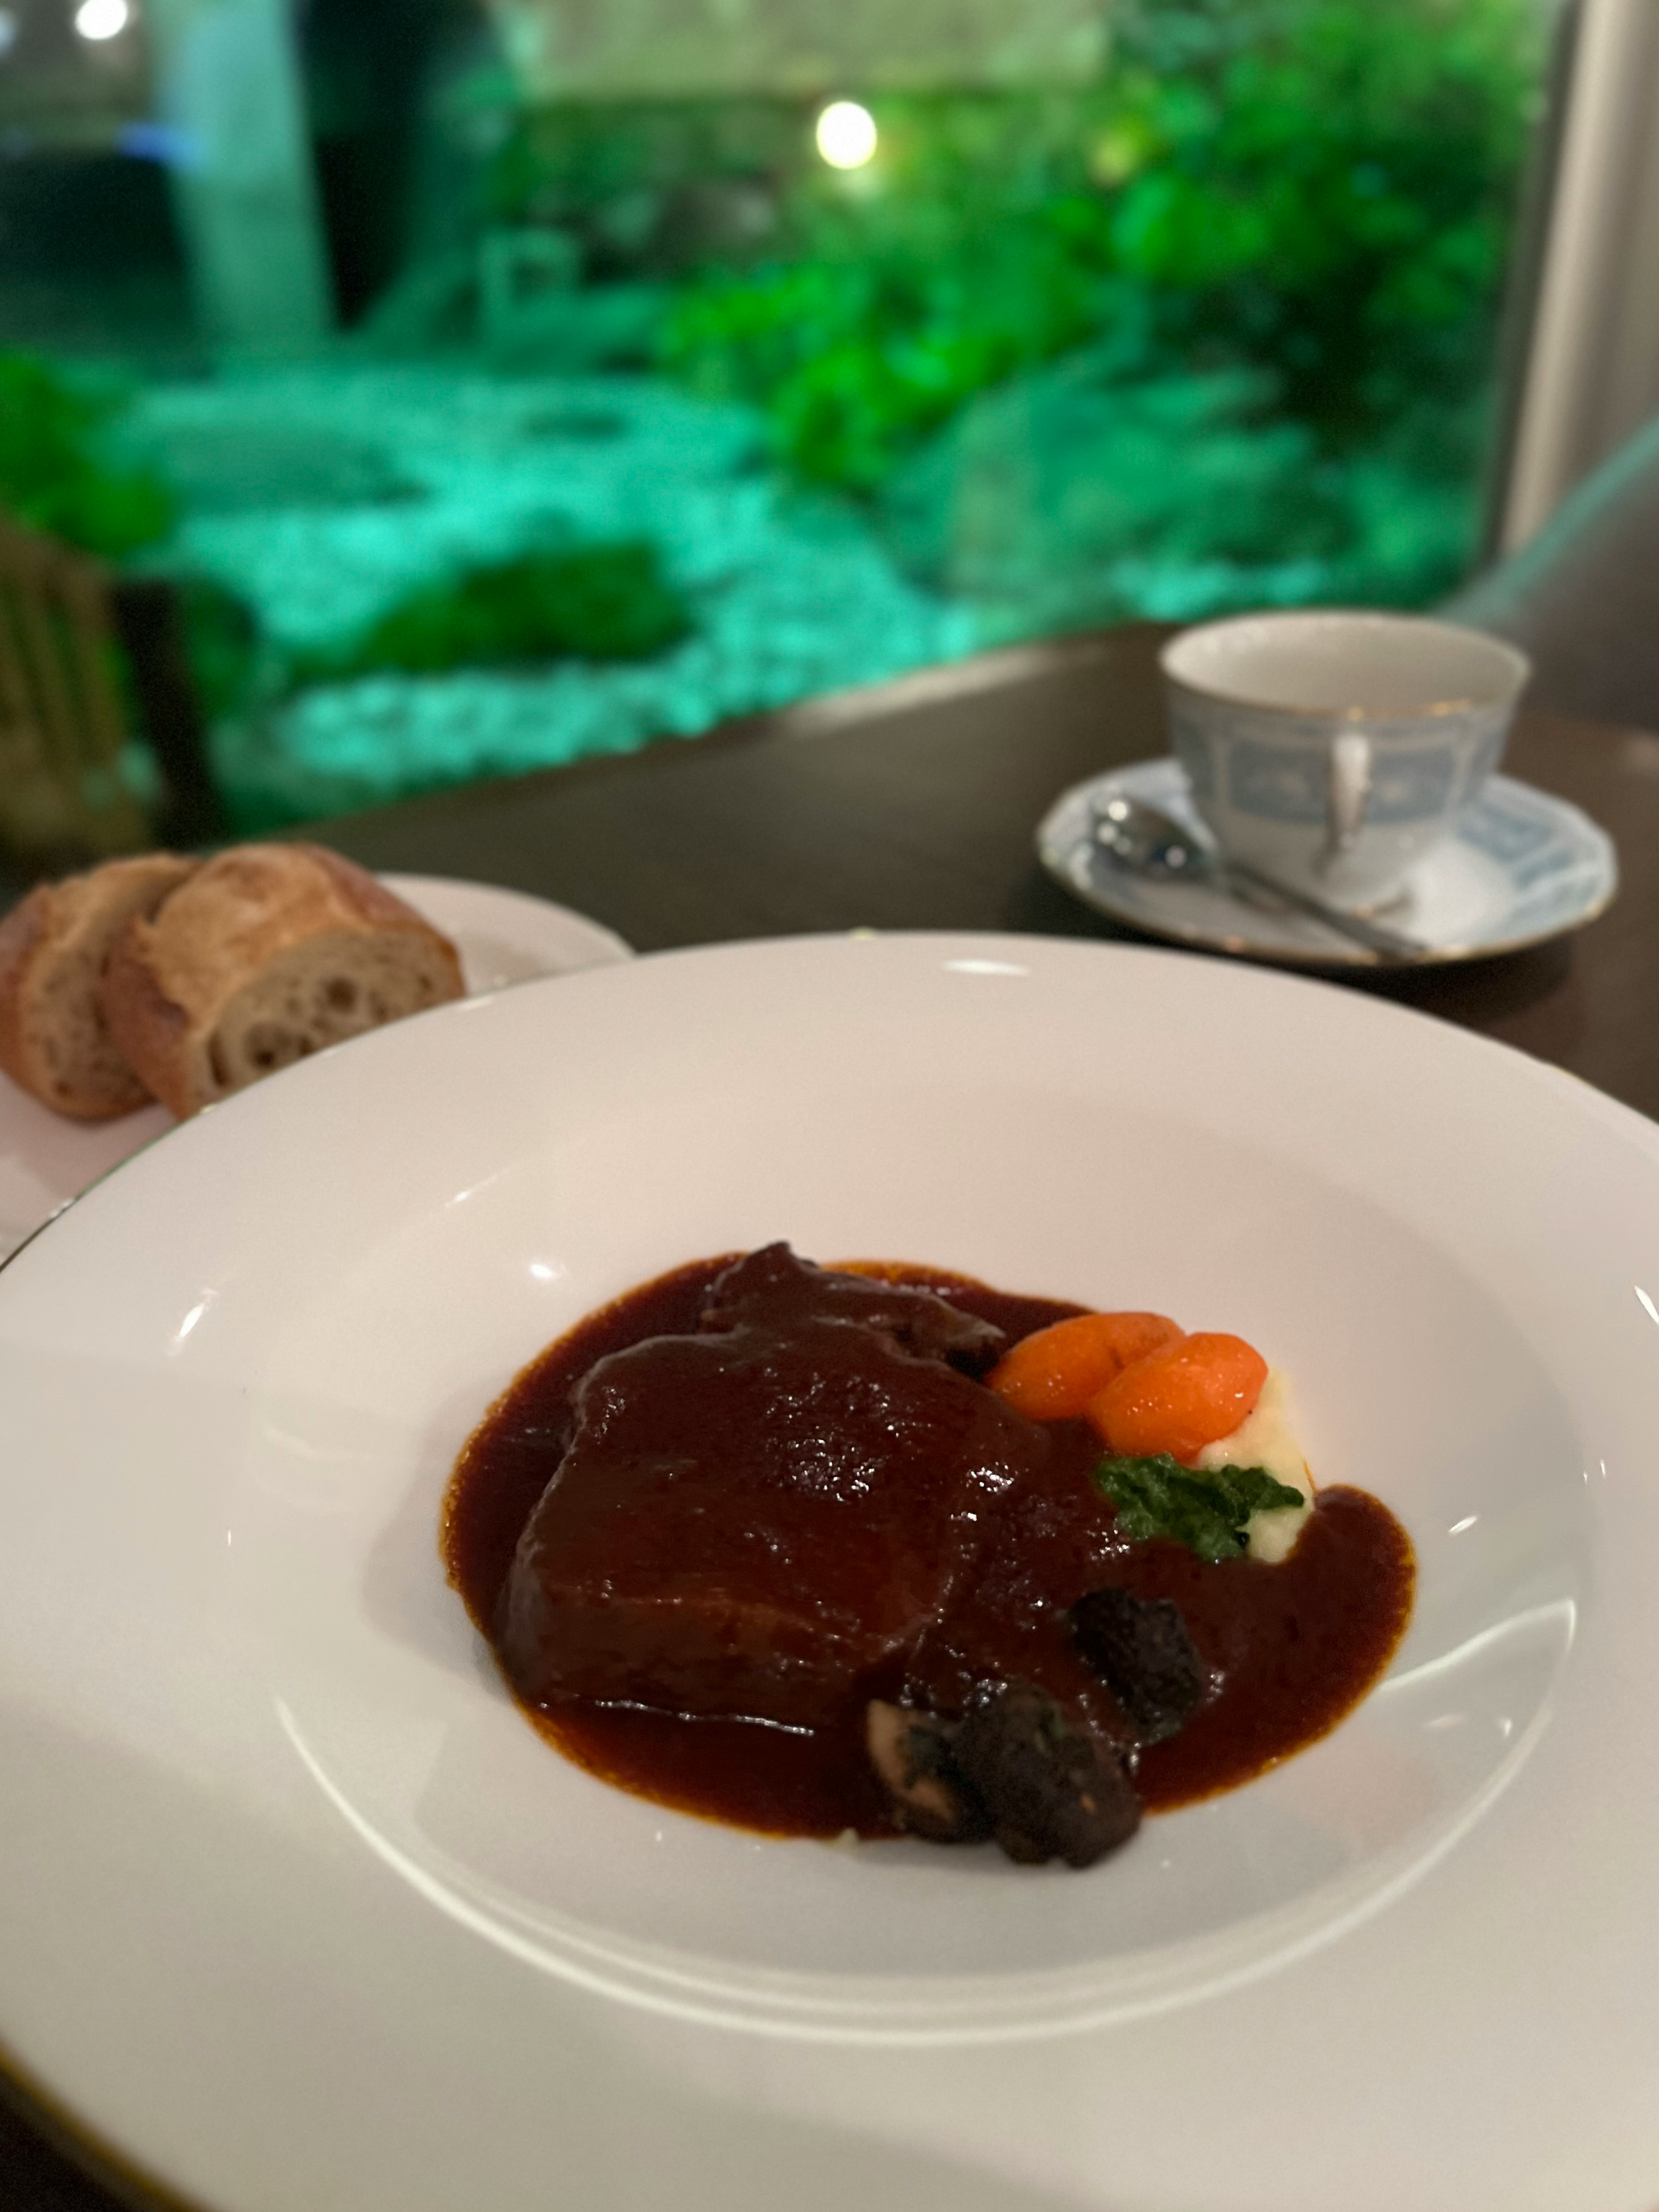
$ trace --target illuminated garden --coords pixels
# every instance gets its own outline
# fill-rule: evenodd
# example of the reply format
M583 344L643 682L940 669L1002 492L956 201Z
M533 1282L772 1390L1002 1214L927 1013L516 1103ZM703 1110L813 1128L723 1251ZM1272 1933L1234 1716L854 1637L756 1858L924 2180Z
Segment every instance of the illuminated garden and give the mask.
M258 156L292 185L289 214L258 252L224 117L248 53L202 41L221 15L272 32L269 0L154 0L149 18L122 14L116 33L0 56L0 240L26 240L0 271L0 505L38 529L178 586L220 784L242 830L697 732L723 719L1019 640L1117 620L1322 601L1429 605L1464 575L1479 546L1504 287L1541 63L1530 0L1168 0L1033 10L1023 46L971 0L920 9L904 52L854 7L824 54L826 9L748 38L749 11L669 6L648 66L614 57L580 10L549 5L313 8L292 64L294 114ZM103 281L94 228L66 241L22 222L41 161L77 160L126 191L125 293ZM422 18L406 82L362 74L374 40ZM74 91L88 46L121 51L94 89Z

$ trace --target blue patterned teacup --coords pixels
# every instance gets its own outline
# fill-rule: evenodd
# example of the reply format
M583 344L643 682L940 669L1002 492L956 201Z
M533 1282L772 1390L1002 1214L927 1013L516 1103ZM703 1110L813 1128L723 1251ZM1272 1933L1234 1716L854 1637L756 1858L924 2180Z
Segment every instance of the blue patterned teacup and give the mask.
M1497 765L1529 663L1514 647L1485 634L1431 619L1375 612L1319 611L1249 616L1190 629L1169 642L1162 654L1176 753L1188 775L1194 805L1224 852L1275 878L1352 911L1371 911L1397 896L1413 867L1446 836L1455 818Z

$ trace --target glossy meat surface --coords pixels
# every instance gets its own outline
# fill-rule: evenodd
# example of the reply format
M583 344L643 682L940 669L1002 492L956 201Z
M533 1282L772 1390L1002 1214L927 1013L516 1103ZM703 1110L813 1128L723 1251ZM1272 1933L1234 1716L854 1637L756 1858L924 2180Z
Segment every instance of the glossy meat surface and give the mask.
M569 1448L520 1540L504 1594L500 1648L514 1686L533 1704L577 1697L678 1713L818 1727L840 1718L884 1665L899 1662L944 1610L976 1547L980 1516L1047 1456L1048 1437L948 1362L952 1355L982 1364L1000 1347L1000 1333L926 1292L822 1272L770 1247L716 1279L696 1333L656 1336L597 1361L577 1388Z

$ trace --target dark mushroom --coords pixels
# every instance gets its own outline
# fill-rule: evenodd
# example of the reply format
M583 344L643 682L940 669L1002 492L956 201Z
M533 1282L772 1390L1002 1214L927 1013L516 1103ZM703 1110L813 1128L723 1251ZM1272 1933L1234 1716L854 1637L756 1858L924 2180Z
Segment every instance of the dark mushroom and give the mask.
M1141 1821L1141 1805L1115 1751L1068 1721L1054 1700L1033 1687L1008 1684L982 1692L963 1719L950 1748L955 1765L984 1806L994 1839L1008 1856L1021 1863L1038 1864L1057 1858L1075 1868L1087 1867L1127 1840Z
M910 1832L935 1843L983 1841L991 1832L991 1822L973 1791L965 1784L951 1755L956 1726L933 1714L873 1700L866 1710L865 1737L873 1768L890 1795L895 1816Z
M1121 1589L1108 1587L1087 1594L1071 1608L1071 1625L1080 1656L1108 1686L1144 1744L1158 1743L1178 1733L1202 1702L1206 1686L1205 1672L1177 1606L1169 1599L1143 1600Z

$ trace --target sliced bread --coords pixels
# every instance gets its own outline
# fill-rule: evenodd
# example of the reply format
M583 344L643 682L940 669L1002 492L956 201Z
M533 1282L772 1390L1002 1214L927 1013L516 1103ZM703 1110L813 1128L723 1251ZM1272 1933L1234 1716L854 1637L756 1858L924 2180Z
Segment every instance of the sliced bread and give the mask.
M116 1044L155 1094L180 1119L326 1046L465 994L459 958L450 941L368 873L323 848L298 844L242 845L210 860L151 918L131 922L112 950L103 987L103 1005Z
M35 889L0 924L0 1067L23 1088L57 1112L83 1120L112 1119L147 1103L150 1095L112 1041L101 1006L100 986L112 947L131 921L149 918L193 872L196 863L169 854L155 854L109 862L94 870Z

